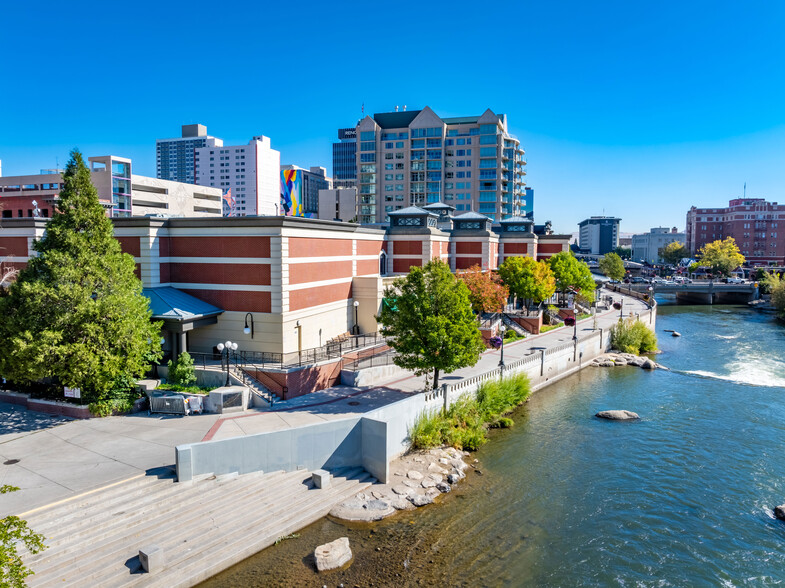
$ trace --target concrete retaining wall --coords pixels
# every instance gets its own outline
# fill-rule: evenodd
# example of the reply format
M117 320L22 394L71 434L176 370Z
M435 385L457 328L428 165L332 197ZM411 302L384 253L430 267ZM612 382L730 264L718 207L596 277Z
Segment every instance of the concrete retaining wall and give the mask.
M261 470L326 469L361 466L383 483L389 482L389 462L409 449L409 430L420 414L427 410L437 410L443 406L445 393L449 404L466 394L473 394L483 382L500 377L500 369L495 369L425 394L418 394L369 412L360 417L317 424L299 428L221 440L178 446L176 452L178 481L185 481L202 474L246 473ZM526 373L534 391L575 373L596 357L610 349L610 333L608 329L598 329L557 347L535 352L506 366L505 376ZM638 317L654 330L656 313L646 311ZM585 319L578 326L589 325L592 319Z
M395 376L408 377L409 372L393 364L373 367L357 371L341 370L341 385L356 387L372 386L382 381L386 381Z

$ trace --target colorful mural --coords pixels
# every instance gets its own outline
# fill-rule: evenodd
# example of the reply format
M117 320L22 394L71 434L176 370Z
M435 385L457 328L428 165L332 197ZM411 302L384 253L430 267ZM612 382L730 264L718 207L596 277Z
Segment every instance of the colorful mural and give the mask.
M304 205L302 189L302 175L299 170L281 170L281 197L280 204L281 215L286 216L304 216Z
M236 201L232 193L232 189L228 188L224 193L222 197L222 213L224 217L237 216L236 211Z

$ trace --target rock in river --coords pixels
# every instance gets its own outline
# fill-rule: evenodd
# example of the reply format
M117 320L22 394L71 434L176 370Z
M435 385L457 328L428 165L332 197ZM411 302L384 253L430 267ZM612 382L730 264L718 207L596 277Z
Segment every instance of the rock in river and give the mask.
M775 517L781 520L785 520L785 504L777 506L774 510Z
M346 537L342 537L334 541L317 547L314 553L318 571L325 571L341 567L352 559L352 553L349 544L349 539Z
M632 420L640 418L638 414L634 412L626 410L608 410L599 412L594 416L601 418L612 420Z

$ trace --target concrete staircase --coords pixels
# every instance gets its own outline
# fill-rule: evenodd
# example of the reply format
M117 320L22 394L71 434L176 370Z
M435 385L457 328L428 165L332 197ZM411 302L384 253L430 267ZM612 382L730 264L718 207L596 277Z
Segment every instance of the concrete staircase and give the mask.
M509 318L506 314L501 314L502 321L505 325L516 333L520 336L525 337L529 335L528 331L516 322Z
M376 481L360 468L336 473L329 488L316 489L311 481L311 473L305 470L203 477L190 483L176 483L170 469L161 469L25 515L32 529L45 535L48 548L38 555L23 554L24 561L36 574L26 579L31 588L58 586L84 587L156 586L171 588L191 586L208 578L326 515L333 506ZM154 573L143 573L138 557L138 549L153 545L163 548L165 567Z
M282 400L279 396L270 390L263 384L249 373L234 366L232 368L232 375L250 389L251 393L269 406L273 406L273 404Z

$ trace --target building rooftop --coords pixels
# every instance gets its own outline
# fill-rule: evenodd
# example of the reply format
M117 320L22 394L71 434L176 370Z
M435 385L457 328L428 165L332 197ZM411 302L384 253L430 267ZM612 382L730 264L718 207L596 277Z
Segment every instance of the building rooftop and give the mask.
M385 113L376 113L373 117L375 122L383 129L392 128L404 128L409 126L409 125L421 111L419 110L414 110L412 111L405 111Z

